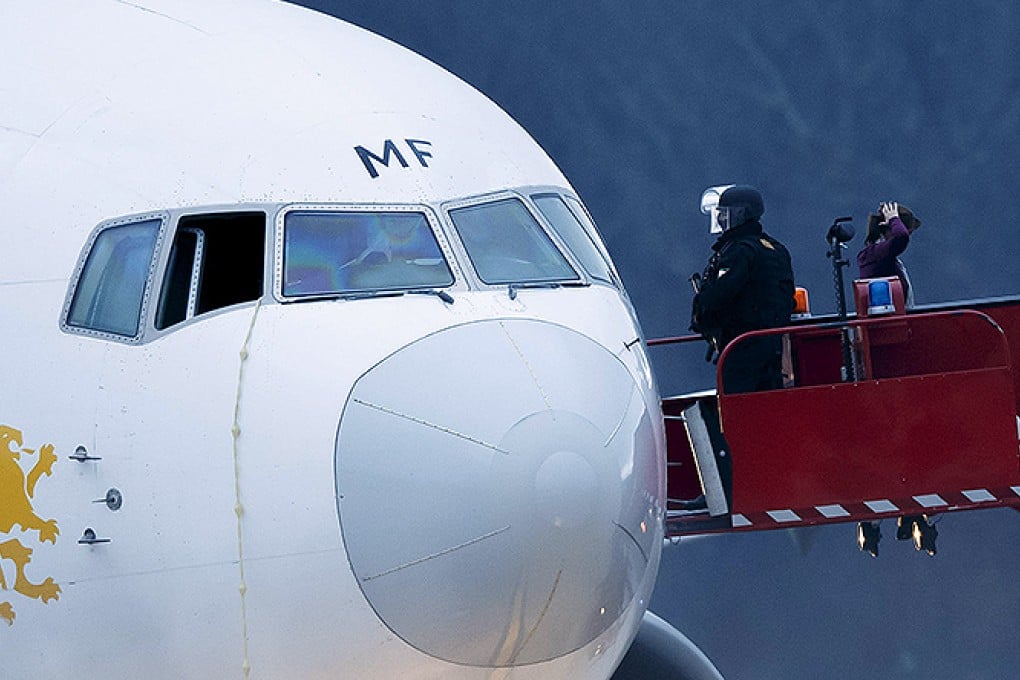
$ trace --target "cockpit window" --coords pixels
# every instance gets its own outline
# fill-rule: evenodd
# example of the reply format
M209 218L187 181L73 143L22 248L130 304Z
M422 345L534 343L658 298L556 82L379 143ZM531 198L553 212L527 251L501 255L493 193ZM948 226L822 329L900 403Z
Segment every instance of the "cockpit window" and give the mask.
M581 222L589 236L592 240L608 265L616 281L620 281L619 274L613 265L612 260L596 227L586 209L577 199L571 196L565 196L565 201L570 207L575 217Z
M164 276L155 322L156 329L164 329L199 315L222 308L259 299L263 294L266 215L262 212L189 214L180 218Z
M152 219L108 228L98 234L91 248L77 284L67 317L66 325L80 328L132 338L138 335L142 307L162 220Z
M452 209L448 212L480 279L490 285L510 283L578 280L577 275L523 203L516 199L503 199L487 203Z
M611 284L613 280L608 264L578 218L569 208L562 197L556 194L539 194L532 197L537 207L570 249L591 278Z
M292 211L285 216L282 294L288 297L314 296L392 290L445 287L454 284L453 275L424 213L399 211L385 212L347 211L334 212L312 211Z

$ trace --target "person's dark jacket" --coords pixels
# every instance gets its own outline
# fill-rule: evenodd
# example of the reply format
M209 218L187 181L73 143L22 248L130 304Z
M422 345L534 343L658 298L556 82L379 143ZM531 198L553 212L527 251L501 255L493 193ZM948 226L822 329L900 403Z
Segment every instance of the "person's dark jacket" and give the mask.
M759 221L750 221L725 231L712 247L715 252L703 276L701 289L695 299L694 312L696 331L715 335L720 352L734 337L748 331L788 325L793 308L794 280L790 255L785 246L765 233Z

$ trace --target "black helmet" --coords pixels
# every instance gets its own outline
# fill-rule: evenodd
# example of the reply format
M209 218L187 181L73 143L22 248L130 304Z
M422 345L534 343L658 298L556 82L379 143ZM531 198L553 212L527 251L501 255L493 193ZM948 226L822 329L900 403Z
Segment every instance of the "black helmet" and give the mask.
M727 229L738 226L746 222L759 219L764 211L764 203L760 192L753 187L746 185L736 185L724 190L719 199L718 208L729 208Z

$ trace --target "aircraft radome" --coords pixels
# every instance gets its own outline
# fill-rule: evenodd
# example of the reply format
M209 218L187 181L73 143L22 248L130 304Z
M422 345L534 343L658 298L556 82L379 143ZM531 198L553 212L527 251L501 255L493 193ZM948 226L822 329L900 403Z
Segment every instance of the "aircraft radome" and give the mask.
M368 678L610 678L642 622L659 563L664 517L664 437L660 405L632 308L597 231L568 181L535 142L492 102L443 70L397 45L341 21L281 2L10 2L0 23L0 219L3 394L0 409L0 676L27 678Z

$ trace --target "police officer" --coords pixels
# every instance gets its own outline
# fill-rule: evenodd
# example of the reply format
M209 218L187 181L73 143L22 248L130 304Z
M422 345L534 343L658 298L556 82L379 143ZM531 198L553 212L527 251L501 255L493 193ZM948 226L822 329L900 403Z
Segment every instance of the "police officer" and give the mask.
M713 207L703 200L703 210L712 214L712 232L721 234L712 247L714 252L702 276L700 288L694 299L691 329L700 333L720 352L737 336L747 331L780 327L789 323L794 304L794 281L790 255L784 245L764 232L759 219L765 210L762 196L754 187L743 185L731 185L708 190L717 191L718 203ZM722 382L726 394L782 388L782 341L779 334L743 340L730 351L722 367Z

